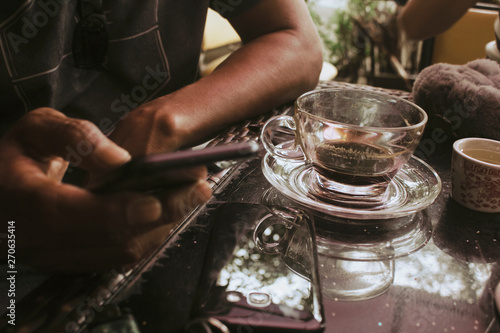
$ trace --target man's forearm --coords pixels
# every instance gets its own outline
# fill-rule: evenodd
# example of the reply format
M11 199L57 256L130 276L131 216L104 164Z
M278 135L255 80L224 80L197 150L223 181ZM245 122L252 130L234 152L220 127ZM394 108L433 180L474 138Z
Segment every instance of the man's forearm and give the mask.
M266 111L273 107L292 100L302 93L315 87L317 83L322 63L320 45L316 35L308 38L291 30L283 30L265 35L253 40L234 53L210 75L168 96L166 100L170 105L169 110L173 113L168 116L168 120L182 139L181 145L190 145L196 143L205 138L224 126Z
M136 109L118 125L110 137L134 156L174 150L184 146L190 146L201 142L214 135L216 131L228 125L263 112L296 98L299 94L315 87L318 80L322 64L321 45L318 34L303 0L262 0L243 12L229 18L229 21L241 37L244 45L231 55L211 74L181 89L142 105Z

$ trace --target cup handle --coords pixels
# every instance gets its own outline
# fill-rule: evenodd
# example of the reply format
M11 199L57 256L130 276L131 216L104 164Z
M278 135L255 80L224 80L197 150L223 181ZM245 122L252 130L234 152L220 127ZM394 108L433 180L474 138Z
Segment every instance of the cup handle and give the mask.
M258 249L264 253L269 254L277 254L284 253L290 238L290 233L289 226L283 221L273 213L269 213L260 220L257 225L254 231L253 239ZM282 234L279 240L274 240L266 241L264 235L267 229L274 226L278 226L283 227Z
M289 141L276 145L273 143L272 139L276 134L280 134L279 132L288 134L288 131L292 132L296 130L296 125L293 117L284 115L282 116L276 116L269 119L263 126L261 134L261 140L265 149L271 154L276 157L296 161L304 161L304 155L300 147L294 143L296 141Z

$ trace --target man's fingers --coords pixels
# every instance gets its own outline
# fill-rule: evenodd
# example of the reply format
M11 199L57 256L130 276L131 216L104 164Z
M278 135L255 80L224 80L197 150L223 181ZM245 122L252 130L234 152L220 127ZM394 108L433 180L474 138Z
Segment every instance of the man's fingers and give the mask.
M44 227L59 231L91 231L115 237L121 237L131 231L148 228L148 225L156 225L161 222L166 223L175 222L187 214L198 205L207 201L211 196L211 189L208 183L202 180L192 184L167 190L158 198L153 196L130 192L126 192L109 195L97 195L75 186L57 183L47 178L36 178L30 180L32 185L36 190L32 191L29 200L34 205L26 212L28 219L38 219L42 216L46 216ZM14 207L18 212L23 210L22 204L25 200L18 200L20 207Z
M59 156L70 162L72 166L99 171L112 169L131 159L129 153L108 139L95 125L88 121L67 117L63 114L55 110L47 108L41 108L32 111L25 115L6 135L6 139L15 139L23 143L25 151L41 159L52 156Z
M45 177L32 177L25 180L29 183L30 192L12 193L20 197L11 201L16 204L8 208L12 213L27 220L26 225L31 225L36 228L41 227L63 232L67 230L75 232L90 230L97 232L111 233L118 232L127 228L137 227L158 221L162 213L162 207L160 201L152 196L129 192L102 196L91 193L86 190L72 185L58 183ZM29 208L24 206L26 202L30 203Z
M72 246L46 247L39 251L32 253L29 264L50 270L81 271L106 271L136 264L159 248L166 238L177 224L168 224L135 235L126 241L118 244L112 241L96 246L92 244L83 244L79 247Z
M22 238L29 240L29 244L22 246L29 264L56 270L95 270L102 271L134 264L157 249L171 232L193 208L209 199L211 195L210 186L204 180L190 186L186 186L172 190L162 196L164 215L160 218L156 215L162 212L156 199L147 196L130 194L118 195L124 202L132 199L130 209L124 209L121 204L116 206L125 210L125 214L118 212L113 208L107 210L111 204L108 200L116 199L117 195L96 197L102 201L101 205L93 209L105 208L96 214L90 212L84 215L86 201L82 206L80 212L75 213L75 219L65 224L53 224L54 234L42 238L38 236L37 230L29 230L29 236ZM103 223L97 224L92 223L97 215L104 217ZM128 216L132 212L138 220L131 221ZM160 210L152 213L156 208ZM83 201L89 200L82 197ZM50 230L44 229L45 233Z
M203 180L199 180L198 182L190 185L168 190L161 194L160 199L163 205L162 223L171 223L172 221L176 221L184 217L192 211L197 206L208 201L212 195L212 192L209 184Z

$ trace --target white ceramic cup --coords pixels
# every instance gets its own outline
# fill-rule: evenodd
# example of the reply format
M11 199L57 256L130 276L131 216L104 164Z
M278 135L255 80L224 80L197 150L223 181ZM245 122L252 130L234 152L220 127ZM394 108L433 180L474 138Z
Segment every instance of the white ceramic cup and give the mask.
M455 201L466 207L476 211L491 213L500 213L500 141L481 138L465 138L456 141L453 146L452 165L452 196Z

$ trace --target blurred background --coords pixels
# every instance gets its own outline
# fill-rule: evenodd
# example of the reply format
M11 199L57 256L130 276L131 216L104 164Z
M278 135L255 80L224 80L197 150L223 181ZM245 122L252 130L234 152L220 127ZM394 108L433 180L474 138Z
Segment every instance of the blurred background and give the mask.
M498 16L499 7L494 0L478 2L466 15L445 33L425 41L416 41L408 40L397 30L396 19L401 7L397 2L404 4L404 0L395 1L391 0L306 0L313 20L317 27L323 43L324 65L321 80L333 80L352 83L367 84L378 87L411 91L413 82L420 71L427 66L437 62L444 62L456 64L462 64L477 58L485 58L484 48L487 43L495 39L493 23ZM233 51L240 46L239 38L227 21L214 12L209 11L201 61L202 76L208 74Z

